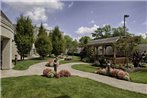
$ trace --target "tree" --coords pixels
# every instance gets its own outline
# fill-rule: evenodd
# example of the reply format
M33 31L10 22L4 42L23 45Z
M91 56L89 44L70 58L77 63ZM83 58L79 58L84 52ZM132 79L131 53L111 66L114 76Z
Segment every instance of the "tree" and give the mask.
M15 41L18 51L19 55L21 56L21 60L24 60L25 55L28 54L29 54L30 50L32 49L32 45L34 40L33 35L33 27L31 19L28 17L24 17L22 14L17 20L16 29L16 33L14 35Z
M125 36L125 32L127 37L128 35L129 37L130 33L126 31L128 31L127 27L124 33L124 28L123 27L119 27L117 28L112 28L112 34L113 32L112 36L114 37L119 36Z
M108 38L112 36L111 32L112 32L111 26L110 25L106 25L103 27L103 31L104 33L103 38Z
M52 44L53 48L52 53L56 55L56 56L59 55L64 52L64 41L62 32L60 31L58 26L56 26L53 31L52 36Z
M75 53L77 53L78 43L76 39L73 41L72 42L72 47L69 49L68 54L72 54L73 55Z
M96 28L98 29L94 32L96 33L92 33L92 37L94 37L94 39L99 39L103 38L103 29L101 28Z
M86 36L82 37L79 39L79 41L81 46L85 46L91 39L90 37Z
M125 53L126 61L127 66L128 64L128 59L129 55L131 55L136 46L140 43L141 39L140 40L140 36L135 36L133 37L129 36L125 36L127 37L122 37L121 39L117 41L116 45L117 49L118 49L124 52Z
M39 27L39 31L38 38L36 40L35 45L37 53L43 58L47 56L51 51L52 49L52 45L51 41L47 35L47 32L46 34L45 29L41 23L40 29Z
M72 47L72 40L73 40L70 36L66 35L64 36L65 48L68 49L71 47Z
M93 39L98 39L111 37L112 36L111 32L112 32L111 26L109 25L105 25L104 27L100 28L101 27L97 28L98 29L94 32L96 33L92 33L92 36L96 38Z

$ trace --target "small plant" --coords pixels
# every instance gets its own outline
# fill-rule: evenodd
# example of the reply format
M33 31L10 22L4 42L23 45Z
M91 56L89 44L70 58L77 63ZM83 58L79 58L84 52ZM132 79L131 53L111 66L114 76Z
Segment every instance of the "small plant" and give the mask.
M63 59L65 60L72 60L72 58L73 57L69 56L65 58Z
M67 77L71 76L71 73L67 70L61 70L57 75L57 76L62 77Z
M55 71L54 71L51 69L47 68L43 70L43 75L47 77L50 77L51 78L55 76Z
M100 66L100 62L96 60L97 61L93 61L95 62L91 65L94 66Z
M57 73L51 69L47 68L43 70L43 75L50 78L56 77L57 78L63 77L67 77L71 76L71 73L67 70L62 70Z
M54 62L55 61L50 59L46 65L48 67L53 67Z
M99 68L95 73L109 76L116 77L116 78L125 80L130 81L130 78L128 73L120 69L112 68L110 68L110 73L108 73L108 68Z
M59 55L58 57L59 59L63 59L66 58L62 55Z

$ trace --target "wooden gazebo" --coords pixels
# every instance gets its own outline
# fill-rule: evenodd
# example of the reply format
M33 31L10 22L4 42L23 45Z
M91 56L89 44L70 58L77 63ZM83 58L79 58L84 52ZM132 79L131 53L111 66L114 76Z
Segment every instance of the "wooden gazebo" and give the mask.
M102 47L102 54L100 55L105 56L106 55L106 51L107 47L111 46L113 50L113 56L111 58L114 64L116 64L116 50L117 52L116 45L117 41L122 37L110 37L112 38L107 38L94 40L90 41L87 45L88 48L91 48L91 46L95 55L100 56L99 50L98 52L99 47Z

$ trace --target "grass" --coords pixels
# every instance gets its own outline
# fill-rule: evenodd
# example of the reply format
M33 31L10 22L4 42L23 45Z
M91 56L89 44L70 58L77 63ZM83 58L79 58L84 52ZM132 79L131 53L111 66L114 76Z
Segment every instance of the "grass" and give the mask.
M89 79L77 77L61 78L58 79L54 78L48 78L40 76L21 76L23 77L4 78L2 78L2 87L1 98L107 98L111 97L112 98L147 98L147 95L133 92L120 89L106 85L102 83L97 82Z
M70 63L75 62L81 62L81 61L79 56L72 56L72 60L62 60L61 59L60 64Z
M24 70L28 69L31 65L45 61L48 61L46 60L50 59L50 57L48 57L44 59L39 58L27 59L28 60L18 61L17 63L14 67L13 69L18 70Z
M132 82L140 83L144 83L147 84L147 69L146 69L139 71L135 72L131 72L129 73L131 78ZM72 68L83 71L88 72L92 72L93 74L94 70L95 72L97 67L91 66L87 64L75 64L77 65L73 65Z
M143 83L147 84L147 69L143 69L145 70L142 70L130 73L130 78L131 76L132 81L139 83Z
M98 67L90 66L90 64L76 64L78 65L73 65L72 68L83 71L88 72L93 72L91 73L95 72Z

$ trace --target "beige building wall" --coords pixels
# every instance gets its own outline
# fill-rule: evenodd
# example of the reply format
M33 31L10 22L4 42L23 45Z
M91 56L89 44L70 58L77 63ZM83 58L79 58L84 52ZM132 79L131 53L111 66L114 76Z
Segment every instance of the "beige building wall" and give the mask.
M1 69L9 69L13 67L12 60L12 40L14 40L14 30L13 26L11 22L7 17L8 16L4 16L6 15L1 11L0 18L0 35L1 47L0 51L1 49L0 54L1 54L0 57L0 65Z

